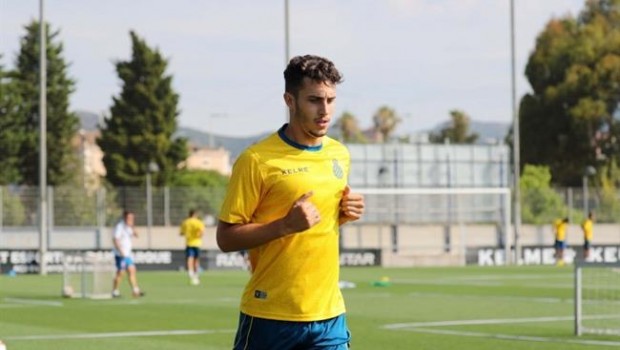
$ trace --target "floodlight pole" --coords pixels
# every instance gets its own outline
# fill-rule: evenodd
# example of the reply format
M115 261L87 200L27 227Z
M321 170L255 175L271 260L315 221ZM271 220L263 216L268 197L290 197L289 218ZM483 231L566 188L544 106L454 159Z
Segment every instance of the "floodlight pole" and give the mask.
M285 53L285 65L288 65L288 63L290 59L290 50L289 29L289 1L285 0Z
M152 186L152 173L156 173L160 170L158 165L155 161L151 161L147 164L146 181L146 189L147 211L147 243L148 249L152 248L151 244L152 242L152 234L151 232L153 224Z
M521 234L521 202L520 179L520 139L519 122L516 98L516 84L515 61L515 27L514 0L510 0L510 25L511 47L511 84L512 106L513 134L513 169L514 179L513 188L514 194L513 198L514 202L514 252L513 259L505 258L512 263L518 264L521 253L520 238Z
M284 22L285 29L284 27L285 41L285 67L287 67L290 60L290 50L289 27L289 0L284 0ZM289 111L287 106L285 104L285 122L289 122Z
M593 166L586 166L584 170L584 173L582 178L583 200L583 202L584 214L587 218L590 212L589 205L589 189L588 180L589 176L595 175L597 171L596 170Z
M48 208L47 201L47 158L46 135L47 130L46 121L46 101L46 76L47 72L46 49L46 30L44 16L44 0L40 0L39 40L40 52L39 72L40 84L39 93L40 91L39 112L39 169L39 227L40 241L39 258L39 271L41 275L47 275L46 257L48 241L47 233L48 229L47 224L47 212Z
M589 212L589 205L588 180L588 175L584 174L582 178L583 199L583 208L585 216L587 217Z
M147 245L148 249L151 249L151 239L152 217L152 186L151 173L149 169L146 174L146 189L147 223Z
M215 124L215 120L213 119L220 118L227 118L229 113L225 112L218 112L216 113L210 113L208 120L208 127L209 131L208 138L208 147L211 149L215 149L216 145L215 141L215 137L214 133L213 128Z

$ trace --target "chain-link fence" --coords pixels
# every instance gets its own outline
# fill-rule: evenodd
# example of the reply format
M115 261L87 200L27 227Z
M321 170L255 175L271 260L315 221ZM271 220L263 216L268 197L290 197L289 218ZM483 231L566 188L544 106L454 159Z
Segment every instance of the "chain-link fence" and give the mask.
M132 210L136 215L136 225L146 226L150 224L154 226L175 226L180 224L190 209L198 210L202 215L216 218L225 194L225 187L174 187L152 188L150 204L146 188L128 187L107 189L101 188L95 191L89 191L78 187L62 186L48 188L48 218L50 227L101 227L113 225L120 217L123 209ZM545 225L560 217L570 217L571 222L577 223L583 220L588 210L596 211L597 223L620 223L620 191L606 191L594 188L587 190L580 188L566 188L557 190L522 190L522 223L527 224ZM38 227L39 207L39 192L37 187L14 186L0 187L0 227ZM414 214L390 215L378 213L368 213L365 222L371 222L374 217L383 222L389 217L399 221L393 224L411 223ZM390 195L383 199L369 198L369 205L378 200L385 201L382 210L388 210L393 206L390 202L394 196ZM422 202L417 205L401 205L399 210L416 210ZM418 197L414 202L425 201L424 197ZM426 215L427 222L432 217ZM402 199L394 203L401 203Z
M571 223L581 223L586 217L588 212L594 212L598 223L620 223L620 191L612 189L592 188L587 188L538 189L530 189L522 190L522 203L521 210L523 224L546 225L552 223L555 219L567 217Z
M206 216L216 217L224 197L225 188L210 188L202 187L152 188L149 206L147 188L126 187L109 189L103 188L93 191L89 191L82 188L66 186L48 188L47 194L49 226L76 227L98 227L109 226L118 221L124 208L136 213L136 225L146 226L150 217L152 226L178 226L187 215L190 209L194 209ZM9 186L0 188L0 227L36 227L39 222L40 193L37 187Z

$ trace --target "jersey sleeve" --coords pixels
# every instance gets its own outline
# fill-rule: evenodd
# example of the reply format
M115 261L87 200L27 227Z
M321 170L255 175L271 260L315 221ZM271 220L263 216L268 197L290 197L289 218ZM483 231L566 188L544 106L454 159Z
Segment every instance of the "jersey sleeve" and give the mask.
M123 231L122 224L120 224L120 223L116 225L113 232L113 239L120 239L122 236Z
M239 157L234 165L226 196L222 205L219 216L221 221L233 224L242 224L250 222L259 202L263 181L258 156L250 150L245 150Z

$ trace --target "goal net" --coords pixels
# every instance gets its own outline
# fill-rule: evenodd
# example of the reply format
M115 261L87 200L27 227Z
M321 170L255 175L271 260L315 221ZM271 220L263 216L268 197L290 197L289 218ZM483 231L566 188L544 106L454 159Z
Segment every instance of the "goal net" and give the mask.
M65 252L63 259L63 276L62 297L77 297L97 299L103 299L111 297L112 282L115 270L114 260L111 254L102 252Z
M590 334L597 334L620 335L620 263L599 263L577 262L575 266L575 335Z

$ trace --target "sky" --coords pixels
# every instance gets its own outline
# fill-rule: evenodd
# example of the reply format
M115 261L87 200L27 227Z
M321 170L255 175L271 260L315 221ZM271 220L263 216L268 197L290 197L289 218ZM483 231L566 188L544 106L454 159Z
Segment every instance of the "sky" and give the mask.
M510 0L289 0L289 38L290 56L313 54L330 58L344 76L344 82L338 86L335 119L345 111L355 114L362 128L371 127L373 114L380 106L388 105L403 119L396 133L423 131L449 120L449 112L454 109L462 110L476 121L512 123L510 25ZM60 30L59 41L64 45L64 59L70 64L68 75L76 81L76 91L71 97L71 109L91 111L100 115L109 113L113 96L119 96L121 85L113 62L129 60L131 51L129 31L134 30L150 47L157 48L169 61L167 73L173 76L173 88L179 95L179 125L230 136L247 136L275 130L288 119L282 97L284 86L282 73L286 65L285 34L285 0L207 0L203 1L189 0L45 0L45 20L56 30ZM576 16L583 7L586 0L515 0L515 46L517 99L531 90L524 73L528 57L534 47L536 38L550 19L569 15ZM13 68L25 24L39 17L39 0L0 0L0 62L6 70Z

